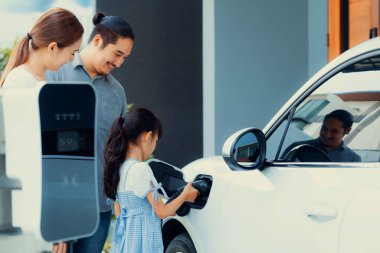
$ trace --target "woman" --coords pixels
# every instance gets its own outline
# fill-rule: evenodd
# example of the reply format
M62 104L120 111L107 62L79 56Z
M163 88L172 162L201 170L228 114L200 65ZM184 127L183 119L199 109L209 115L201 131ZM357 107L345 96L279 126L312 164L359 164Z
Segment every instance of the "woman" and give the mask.
M32 28L30 32L25 35L16 45L1 77L0 84L3 87L29 87L33 86L39 81L45 80L45 72L47 69L55 71L59 69L63 64L73 60L74 55L79 49L82 39L84 28L74 14L69 11L62 8L52 8L46 12L40 17Z

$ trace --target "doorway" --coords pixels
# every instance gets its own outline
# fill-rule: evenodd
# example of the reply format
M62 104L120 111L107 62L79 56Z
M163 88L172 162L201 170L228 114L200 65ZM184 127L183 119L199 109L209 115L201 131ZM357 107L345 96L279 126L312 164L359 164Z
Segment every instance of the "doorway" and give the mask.
M373 37L378 36L379 30L379 0L328 0L328 61L330 61L348 49Z

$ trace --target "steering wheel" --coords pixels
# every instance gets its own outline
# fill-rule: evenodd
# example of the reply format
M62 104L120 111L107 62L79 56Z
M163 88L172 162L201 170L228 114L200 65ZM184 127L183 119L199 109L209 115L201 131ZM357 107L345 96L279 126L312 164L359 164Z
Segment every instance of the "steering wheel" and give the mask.
M319 148L315 146L308 144L302 144L297 146L292 149L284 156L284 160L286 161L293 162L334 162L331 158L326 152Z

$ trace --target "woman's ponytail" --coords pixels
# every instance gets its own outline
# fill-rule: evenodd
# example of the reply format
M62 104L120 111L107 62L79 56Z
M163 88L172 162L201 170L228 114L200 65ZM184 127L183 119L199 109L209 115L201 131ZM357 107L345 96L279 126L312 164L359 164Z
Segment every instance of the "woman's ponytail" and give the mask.
M26 35L20 40L18 42L13 50L8 62L1 76L0 81L0 85L3 86L3 84L7 75L8 75L10 71L22 64L26 62L29 56L29 41L30 39L28 35Z

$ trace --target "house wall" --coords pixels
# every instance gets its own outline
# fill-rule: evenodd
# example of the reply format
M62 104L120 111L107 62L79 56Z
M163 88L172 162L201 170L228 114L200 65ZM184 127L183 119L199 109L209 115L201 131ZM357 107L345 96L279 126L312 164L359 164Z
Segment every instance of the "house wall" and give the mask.
M231 1L226 0L210 1L204 0L204 26L209 32L204 34L204 47L214 44L213 53L204 52L204 62L213 62L214 73L205 70L209 66L204 66L204 92L208 92L207 100L212 95L213 104L204 104L204 118L214 118L213 122L204 121L204 150L205 156L221 153L222 146L227 137L239 129L252 126L262 128L296 90L313 74L322 66L327 63L327 1L305 1L301 0L277 1L275 5L270 1L247 0Z

